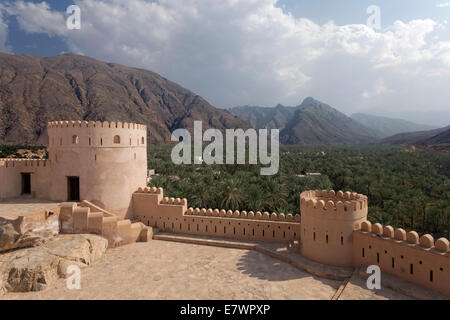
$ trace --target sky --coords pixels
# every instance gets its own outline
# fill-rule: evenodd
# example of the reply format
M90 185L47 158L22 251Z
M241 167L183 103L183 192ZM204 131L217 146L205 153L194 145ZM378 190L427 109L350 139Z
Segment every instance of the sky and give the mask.
M450 0L184 0L80 0L18 1L0 0L0 52L35 55L43 57L69 53L85 55L107 62L113 62L154 71L202 96L216 107L225 108L240 105L274 106L279 103L294 106L310 95L349 115L358 112L401 118L425 124L450 125ZM81 29L68 30L66 8L73 4L79 5L81 12ZM379 20L375 15L374 6L379 9Z

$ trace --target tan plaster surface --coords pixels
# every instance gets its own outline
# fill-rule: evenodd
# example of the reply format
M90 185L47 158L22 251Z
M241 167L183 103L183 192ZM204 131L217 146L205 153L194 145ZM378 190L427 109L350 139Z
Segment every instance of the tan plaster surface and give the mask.
M379 290L368 290L366 286L366 280L361 278L355 273L351 278L347 285L339 297L339 300L411 300L413 299L395 291L383 287Z
M0 201L0 217L11 219L16 219L17 217L22 215L25 216L29 214L33 214L41 211L48 210L56 208L59 204L59 202L37 199L18 198L5 200Z
M136 243L108 250L101 262L89 268L82 269L82 289L73 291L66 289L64 278L59 280L56 286L40 292L18 293L8 293L0 299L327 299L331 299L341 284L341 281L322 279L297 269L290 265L253 250L242 250L153 240L147 243ZM346 297L373 299L381 295L360 294L359 289L347 288Z

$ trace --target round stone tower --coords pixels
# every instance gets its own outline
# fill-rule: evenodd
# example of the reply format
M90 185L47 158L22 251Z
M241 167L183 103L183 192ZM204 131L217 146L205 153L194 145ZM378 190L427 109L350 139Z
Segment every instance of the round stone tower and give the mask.
M368 206L367 197L357 193L328 191L320 191L308 191L301 193L300 198L301 220L301 254L312 260L325 264L337 266L352 266L353 246L353 231L360 229L362 222L367 220Z
M99 206L116 214L121 218L127 218L132 217L132 195L139 187L146 186L147 166L147 139L146 126L132 123L110 122L62 121L48 123L48 132L49 144L48 149L51 168L51 182L49 186L48 194L52 200L67 201L87 200Z

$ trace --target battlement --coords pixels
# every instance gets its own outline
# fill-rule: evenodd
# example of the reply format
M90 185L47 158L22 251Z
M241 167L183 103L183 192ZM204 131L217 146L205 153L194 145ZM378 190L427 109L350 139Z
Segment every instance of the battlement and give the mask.
M117 128L133 130L142 131L146 131L147 129L146 125L138 124L134 123L120 122L113 122L103 121L105 122L97 121L52 121L48 123L48 128L95 128Z
M140 193L158 194L163 194L163 188L149 187L144 187L146 188L139 187L137 191L135 192Z
M4 158L0 158L0 167L10 168L21 167L19 168L28 167L45 167L49 164L49 160L45 159L24 159Z
M158 202L159 204L172 205L180 205L184 206L187 205L187 199L173 198L163 197L163 188L156 188L154 187L150 188L148 187L144 188L140 187L136 192L136 193L140 193L156 195L161 195L161 197L159 197Z
M300 222L300 215L296 214L295 216L290 213L286 215L283 213L278 214L266 212L265 213L249 211L251 212L243 211L221 210L217 209L195 208L189 207L184 213L185 215L192 216L207 216L227 218L245 219L277 221L296 222ZM160 195L160 199L158 200L158 204L163 205L176 205L187 206L187 199L163 197L163 189L154 187L150 188L138 188L137 193L144 193L156 195Z
M166 232L182 233L223 237L237 239L276 242L287 242L300 239L300 215L284 214L253 212L198 208L187 208L187 199L164 197L163 188L139 188L133 195L133 205L135 216L138 220L149 226L154 227Z
M56 121L48 123L48 140L50 149L67 148L86 148L84 147L105 148L146 147L147 129L145 125L124 122L76 121Z
M395 229L391 226L384 226L379 223L372 224L368 221L361 222L361 229L353 231L353 265L356 267L372 265L378 265L382 271L450 296L450 260L449 241L445 238L441 238L435 241L429 233L421 236L415 231L411 231L407 232L401 228Z
M278 214L274 213L270 214L269 212L260 213L259 211L255 213L252 211L248 212L244 211L221 210L217 209L195 208L190 207L185 214L195 216L210 216L226 218L244 219L261 220L271 221L300 222L300 215L294 215L290 213L286 215L283 213Z
M442 253L447 253L450 251L450 247L449 240L442 237L435 241L432 235L428 234L425 234L420 237L416 231L412 231L406 232L404 229L400 228L395 229L391 226L384 226L379 223L372 224L370 221L364 221L361 225L361 232L365 232L373 234L375 236L380 236L385 239L389 239L409 245L415 245L419 248L430 251L436 251Z
M367 219L368 207L368 201L366 196L355 193L339 191L314 190L301 193L300 198L301 219L302 229L301 237L302 245L301 251L304 256L321 263L337 266L352 266L352 261L353 250L352 235L354 230L360 229L361 223Z
M319 215L323 218L338 219L358 219L367 216L368 206L368 201L367 196L361 194L348 192L338 191L337 193L333 190L329 191L325 190L313 190L301 193L300 198L300 203L302 215Z

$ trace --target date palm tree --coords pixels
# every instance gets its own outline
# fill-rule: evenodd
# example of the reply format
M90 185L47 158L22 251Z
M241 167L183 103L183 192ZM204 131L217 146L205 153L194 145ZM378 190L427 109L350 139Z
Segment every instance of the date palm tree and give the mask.
M222 192L222 196L221 207L225 209L233 210L237 210L241 209L243 201L242 183L243 182L237 179L233 178L222 184L223 191Z

